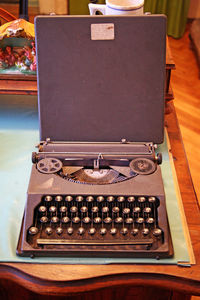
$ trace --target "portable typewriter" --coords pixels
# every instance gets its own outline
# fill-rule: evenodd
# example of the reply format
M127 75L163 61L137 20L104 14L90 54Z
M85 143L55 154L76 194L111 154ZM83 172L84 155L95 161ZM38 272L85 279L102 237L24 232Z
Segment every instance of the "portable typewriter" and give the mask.
M130 257L171 257L173 252L167 218L164 191L160 166L163 157L155 152L156 144L163 143L165 60L165 16L151 16L112 17L104 16L67 16L37 17L36 22L36 35L38 74L38 88L40 131L41 141L38 146L38 151L33 153L32 158L33 163L26 204L17 251L21 256L73 256Z

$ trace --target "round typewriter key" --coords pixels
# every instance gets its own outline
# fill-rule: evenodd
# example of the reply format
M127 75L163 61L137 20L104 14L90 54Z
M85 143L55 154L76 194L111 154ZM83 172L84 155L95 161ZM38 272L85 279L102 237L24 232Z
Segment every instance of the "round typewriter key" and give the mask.
M73 197L69 195L65 197L65 201L68 202L69 202L73 201Z
M87 196L86 199L87 202L93 202L94 200L93 196Z
M76 202L82 202L83 201L83 197L81 196L77 196L76 198Z
M120 210L119 207L113 207L112 210L113 213L119 213Z
M155 220L153 220L155 219L150 217L146 219L146 223L149 224L153 224Z
M103 235L105 235L107 233L107 229L105 228L101 228L100 230L100 234Z
M115 235L117 233L117 229L115 228L111 228L110 230L110 234Z
M61 222L65 224L69 222L70 221L69 217L66 216L62 218L61 221Z
M84 217L86 218L83 218L83 222L86 224L90 223L91 221L92 220L88 217Z
M49 210L51 213L55 213L57 210L58 209L54 206L50 206L49 209Z
M29 232L30 235L36 235L38 232L38 228L36 227L30 227Z
M140 231L136 228L133 228L131 232L132 235L136 236L139 232Z
M141 209L140 207L134 207L133 209L133 213L140 213Z
M72 220L73 223L78 224L80 222L80 218L78 217L74 217Z
M125 197L121 196L120 195L117 199L118 203L119 201L120 203L125 201Z
M89 209L85 206L82 206L80 209L80 210L82 213L86 213L88 210Z
M51 222L54 223L54 224L59 222L59 218L55 216L51 218Z
M148 235L149 233L149 229L147 228L143 228L142 233L144 235Z
M94 235L96 233L96 229L93 227L91 227L88 231L88 232L90 235Z
M115 223L119 224L123 222L123 218L122 217L118 217L115 219Z
M129 214L130 213L130 209L128 208L124 208L123 210L123 214Z
M133 196L129 196L127 199L127 200L129 203L133 203L135 201L135 197Z
M44 202L51 202L52 200L52 196L47 195L44 200L46 201Z
M51 227L46 227L45 231L46 233L46 234L50 235L54 232L53 231Z
M83 235L85 231L86 230L82 227L79 227L77 232L78 232L79 235Z
M109 203L114 201L116 199L112 196L108 196L107 198L107 202L109 202Z
M98 224L102 222L100 221L102 221L100 217L96 217L95 219L94 217L94 223Z
M146 198L144 197L138 197L138 202L140 203L144 203L146 200Z
M148 201L151 203L155 203L156 202L156 198L152 196L148 198Z
M95 207L92 207L91 211L94 213L96 213L100 210L99 209L97 206L93 206Z
M70 209L71 214L72 213L76 213L78 210L79 209L75 206L72 206Z
M63 213L67 212L67 207L65 206L61 206L60 208L60 212Z
M39 212L44 213L45 213L47 209L46 206L40 206L39 208Z
M124 227L123 227L120 232L122 233L120 234L126 235L128 233L128 229Z
M69 235L73 234L73 228L72 227L68 227L67 230L67 232Z
M151 213L151 208L149 207L145 207L143 210L143 212L148 214Z
M125 221L126 224L132 224L133 222L133 218L126 218Z
M60 235L64 232L63 231L62 227L57 227L56 229L56 233L59 235Z
M112 220L110 217L108 217L104 219L104 223L109 224L113 221Z
M55 197L55 201L57 202L61 202L63 200L62 196L59 195Z
M100 203L104 201L104 197L102 196L98 196L97 198L97 202L99 202Z
M145 223L144 222L144 218L140 217L136 219L136 223L141 224Z
M43 223L47 223L48 222L48 218L45 216L44 216L40 218L40 222Z
M109 208L107 207L102 207L102 212L104 213L108 213L109 212Z
M162 235L162 230L159 228L155 228L153 231L153 235L157 237Z

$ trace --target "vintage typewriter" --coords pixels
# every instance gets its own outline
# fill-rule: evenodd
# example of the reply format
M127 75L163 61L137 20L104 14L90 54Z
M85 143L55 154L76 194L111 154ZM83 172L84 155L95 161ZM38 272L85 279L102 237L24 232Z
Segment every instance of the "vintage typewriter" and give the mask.
M33 153L32 158L33 163L26 204L17 251L21 256L82 256L117 257L150 257L159 258L172 256L173 252L165 205L165 197L160 167L162 155L155 152L156 144L163 142L165 51L165 18L161 16L119 17L53 16L51 17L37 17L36 22L36 37L37 51L40 131L41 141L38 146L38 151Z

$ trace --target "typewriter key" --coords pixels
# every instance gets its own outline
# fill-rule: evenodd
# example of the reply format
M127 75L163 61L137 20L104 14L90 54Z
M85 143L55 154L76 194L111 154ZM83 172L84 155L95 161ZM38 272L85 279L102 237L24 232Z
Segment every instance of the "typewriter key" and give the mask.
M131 196L130 195L127 199L127 200L129 203L133 203L135 201L135 197Z
M112 196L108 196L107 198L107 202L109 202L109 203L114 201L115 198Z
M140 207L134 207L133 209L133 213L140 213L141 210Z
M51 227L46 227L45 231L46 233L46 234L50 235L54 232L53 231Z
M115 235L117 233L117 229L115 228L111 228L110 230L110 234Z
M104 219L104 223L109 224L113 221L112 220L110 217L108 217Z
M40 222L43 223L47 223L48 222L48 218L45 216L44 216L40 218Z
M50 206L49 209L49 210L51 213L55 213L57 210L58 209L54 206Z
M159 228L155 228L153 231L153 235L156 236L156 237L161 236L162 232L163 231Z
M78 217L74 217L72 220L73 223L78 224L80 222L80 218Z
M155 203L156 202L156 198L152 196L148 198L148 201L151 203Z
M119 213L120 210L119 207L113 207L112 210L113 213Z
M144 235L148 235L149 233L149 229L147 228L143 228L142 233Z
M60 208L60 212L63 213L67 212L67 207L65 206L61 206Z
M83 197L81 196L77 196L76 198L76 202L82 202L83 201Z
M83 235L85 231L86 230L82 227L79 227L77 232L78 232L79 235Z
M49 196L47 195L44 200L46 201L44 202L51 202L52 200L52 196Z
M36 235L38 232L38 228L36 227L30 227L29 232L30 235Z
M59 195L55 197L55 201L57 202L61 202L63 199L61 198L63 197Z
M91 196L87 196L89 197L86 197L86 201L89 202L93 202L94 200L95 199Z
M99 202L100 203L104 201L104 197L102 196L98 196L97 198L97 202Z
M126 218L125 221L126 224L132 224L133 222L133 218Z
M117 199L118 203L119 201L120 203L125 201L125 197L121 196L120 195Z
M51 218L51 222L54 223L54 224L59 222L59 218L55 216Z
M69 222L70 221L69 217L66 216L62 218L61 221L61 222L65 224Z
M118 217L115 219L115 223L119 224L123 222L123 218L122 217Z
M122 233L120 234L126 235L128 233L128 229L124 227L123 227L120 232Z
M68 202L69 202L73 201L73 197L69 195L65 197L65 201Z
M130 213L130 209L128 208L124 208L123 210L123 214L129 214Z
M138 197L138 202L142 203L146 201L146 198L144 197Z
M100 217L96 217L95 219L94 217L94 223L98 224L101 223L101 218Z
M73 234L73 228L72 227L68 227L67 230L67 232L69 235Z
M99 210L100 209L96 206L93 206L95 207L91 207L93 208L91 209L93 213L97 213Z
M136 236L139 232L140 231L136 228L133 228L131 232L132 235Z
M109 212L109 208L107 207L102 207L102 212L104 213L108 213Z
M56 232L59 236L60 235L64 232L63 231L62 227L57 227Z
M76 213L78 210L79 209L75 206L72 206L70 209L71 214L72 213Z
M83 218L83 222L86 224L90 223L91 221L92 220L88 217L84 217L86 218Z
M145 207L143 210L143 212L148 214L151 213L151 208L149 207Z
M82 213L86 213L88 210L89 209L85 206L82 206L80 209L80 210Z
M140 224L144 223L144 218L140 217L136 219L136 223Z
M40 206L39 208L39 212L44 213L45 213L47 209L46 206Z
M105 235L107 233L107 229L105 228L101 228L100 230L100 234L103 235Z
M93 227L91 227L88 231L88 232L90 235L94 235L96 233L96 229Z
M146 223L149 224L153 224L155 220L153 220L155 219L150 217L146 219Z

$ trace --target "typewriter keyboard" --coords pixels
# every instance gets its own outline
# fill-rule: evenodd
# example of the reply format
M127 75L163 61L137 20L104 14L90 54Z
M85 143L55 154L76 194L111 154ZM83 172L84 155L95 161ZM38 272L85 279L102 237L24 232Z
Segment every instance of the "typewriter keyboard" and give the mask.
M88 248L91 251L99 247L101 251L106 251L115 248L119 246L125 249L128 246L135 250L154 250L161 246L164 241L164 231L159 225L158 208L160 204L159 198L155 196L105 196L61 195L44 195L41 199L41 201L34 211L33 224L27 231L27 241L33 248L40 249L66 249L64 248L74 249L78 247L86 252Z

